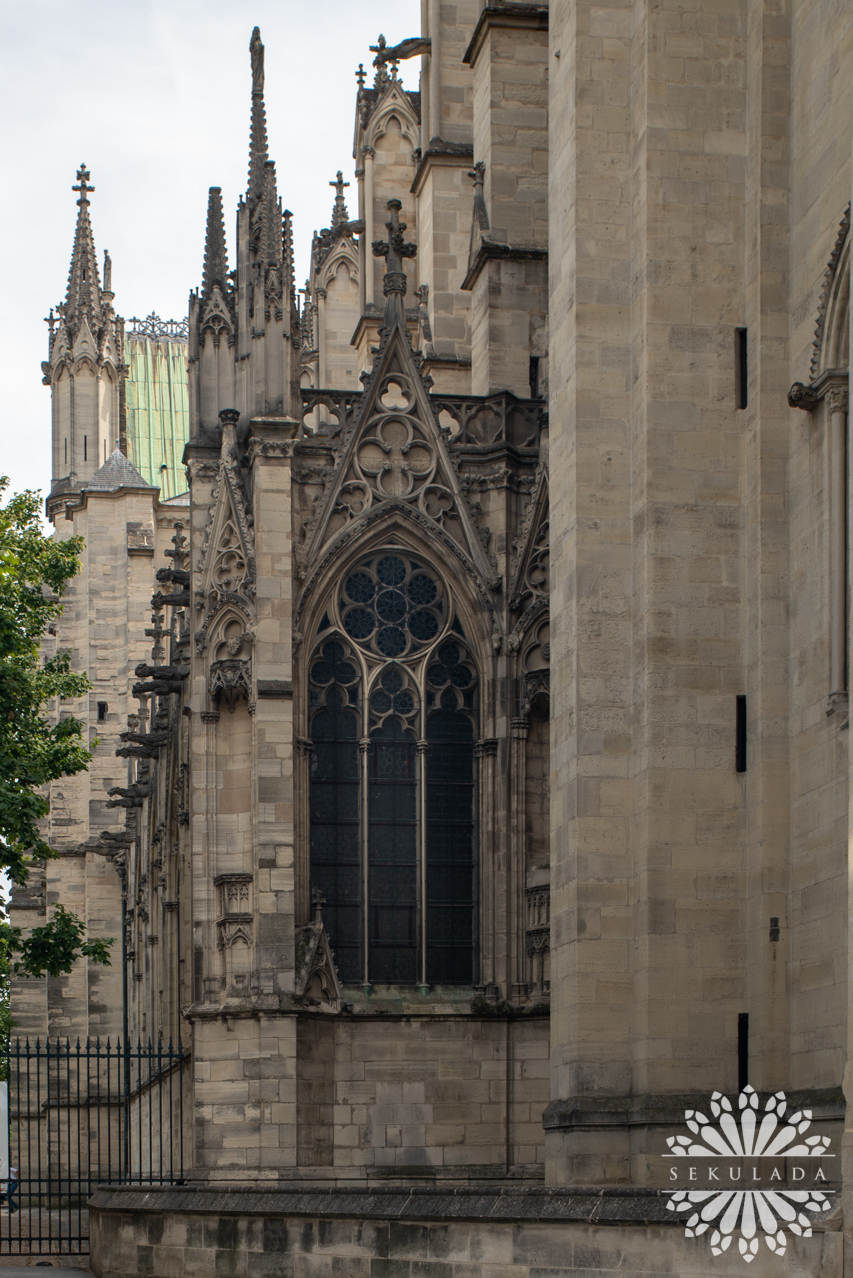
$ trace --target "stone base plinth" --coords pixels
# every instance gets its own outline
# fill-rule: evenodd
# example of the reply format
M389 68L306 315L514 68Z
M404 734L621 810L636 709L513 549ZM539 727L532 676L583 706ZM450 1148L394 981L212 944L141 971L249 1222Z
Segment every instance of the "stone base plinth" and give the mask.
M217 1187L105 1188L97 1190L90 1203L91 1265L98 1278L220 1278L475 1278L554 1278L574 1274L588 1278L600 1271L619 1270L619 1278L661 1274L713 1278L747 1272L735 1241L725 1255L713 1257L708 1236L688 1238L667 1207L667 1195L658 1190L491 1187L343 1187L313 1186L254 1188L234 1185ZM804 1274L841 1278L842 1233L836 1231L835 1212L808 1238L790 1237L785 1258L771 1254L763 1242L750 1269L751 1278L786 1278Z

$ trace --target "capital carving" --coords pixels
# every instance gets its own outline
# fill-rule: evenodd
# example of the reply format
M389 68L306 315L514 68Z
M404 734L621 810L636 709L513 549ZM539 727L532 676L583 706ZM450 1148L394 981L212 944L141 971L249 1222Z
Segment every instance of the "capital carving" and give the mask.
M846 413L848 408L848 390L840 387L834 387L827 392L826 399L830 413Z

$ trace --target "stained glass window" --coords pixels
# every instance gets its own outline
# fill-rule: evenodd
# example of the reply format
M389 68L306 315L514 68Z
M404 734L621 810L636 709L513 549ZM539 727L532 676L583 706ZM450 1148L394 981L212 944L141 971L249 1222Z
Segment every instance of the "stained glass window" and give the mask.
M427 718L426 802L426 980L432 984L469 984L473 981L474 829L474 723L470 710L477 675L467 655L458 643L443 643L427 670L427 682L439 705Z
M341 977L345 982L471 984L474 979L474 807L477 671L439 575L408 554L395 550L373 554L346 575L336 605L323 619L325 631L339 627L337 638L324 638L310 666L310 730L313 743L311 799L311 876L326 901L324 916Z
M340 602L343 625L348 636L375 655L390 659L412 655L436 639L444 625L445 603L438 581L416 561L400 553L385 553L375 557L350 574L345 580Z
M417 981L417 803L416 742L396 718L389 718L372 738L369 751L368 800L369 823L368 854L369 948L368 969L372 982L413 983Z
M359 834L359 774L357 698L357 668L347 660L341 643L327 642L311 667L311 697L316 707L311 720L312 740L310 802L312 887L319 889L325 901L323 913L334 946L339 974L343 981L362 980L360 953L361 869Z

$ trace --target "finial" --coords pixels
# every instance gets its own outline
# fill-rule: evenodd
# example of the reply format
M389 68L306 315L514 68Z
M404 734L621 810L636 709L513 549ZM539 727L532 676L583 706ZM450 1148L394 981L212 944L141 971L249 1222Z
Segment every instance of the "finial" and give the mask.
M52 345L54 335L54 331L58 321L52 306L49 313L49 317L45 317L45 322L49 324L50 344Z
M151 615L152 626L144 630L145 635L153 639L151 655L153 663L160 664L165 658L166 652L162 642L163 636L168 632L168 628L163 623L163 611L162 604L157 604Z
M333 209L331 226L335 229L348 223L349 217L344 197L344 189L349 187L350 183L343 180L342 170L338 170L335 180L328 183L335 188L336 196Z
M360 63L358 69L355 74L358 84L359 91L363 90L366 73L364 70L363 63Z
M403 259L416 257L417 246L410 242L405 242L403 233L407 224L398 218L402 205L399 200L393 199L386 202L390 215L386 225L389 234L387 241L374 241L372 245L373 255L386 258L386 269L383 281L383 294L389 299L388 306L395 304L401 320L403 316L402 299L406 292L407 282L403 263ZM388 307L385 314L389 314Z
M389 61L391 68L391 81L397 81L398 73L399 59L395 58L391 58Z
M177 521L174 526L174 534L171 540L174 550L165 552L166 556L172 558L174 566L179 569L183 569L189 554L189 543L183 532L184 525L181 521Z
M326 899L319 888L312 888L312 902L314 909L314 923L322 925L322 906L326 903Z
M375 46L370 46L370 51L376 53L377 57L373 60L373 65L376 69L374 81L374 88L379 89L385 86L388 82L388 76L385 64L385 52L387 45L384 35L380 34L377 45Z
M88 185L88 180L90 176L90 172L83 162L76 174L79 185L74 185L71 190L80 192L80 197L77 202L78 206L89 205L88 192L94 192L95 187Z

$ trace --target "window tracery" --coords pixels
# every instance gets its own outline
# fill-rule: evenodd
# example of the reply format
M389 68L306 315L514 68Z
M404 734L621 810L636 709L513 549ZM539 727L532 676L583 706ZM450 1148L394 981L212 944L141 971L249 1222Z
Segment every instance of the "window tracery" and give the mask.
M418 562L400 554L383 554L366 562L348 576L344 584L340 604L343 627L349 637L376 655L388 658L400 658L413 655L435 639L443 627L446 611L443 593L438 580L422 569Z
M367 556L347 573L323 617L318 644L309 666L309 731L313 748L311 766L311 885L326 899L325 918L343 982L406 984L472 984L474 977L474 756L478 727L478 672L442 577L420 559L396 547Z

